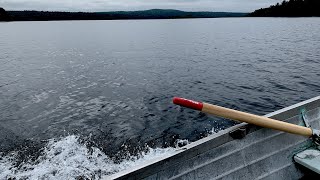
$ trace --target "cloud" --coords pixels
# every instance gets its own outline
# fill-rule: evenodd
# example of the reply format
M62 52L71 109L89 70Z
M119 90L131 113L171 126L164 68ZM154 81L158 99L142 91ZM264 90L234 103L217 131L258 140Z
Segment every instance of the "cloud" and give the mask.
M281 1L279 0L0 0L0 5L6 9L11 10L45 10L68 11L102 11L125 10L137 10L157 8L170 9L176 9L192 11L223 11L246 12L250 12L259 8L266 7Z

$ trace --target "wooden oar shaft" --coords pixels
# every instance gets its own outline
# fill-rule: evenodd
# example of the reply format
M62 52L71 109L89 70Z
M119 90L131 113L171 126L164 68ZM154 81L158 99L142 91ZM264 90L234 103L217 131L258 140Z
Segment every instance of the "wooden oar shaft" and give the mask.
M186 107L202 111L202 112L230 119L248 123L267 128L269 128L286 132L310 137L311 135L312 137L312 129L310 128L305 127L285 122L265 117L252 114L239 111L215 105L193 101L181 98L174 98L173 102L176 104Z
M222 107L206 103L203 103L203 107L202 112L203 112L230 119L248 123L267 128L269 128L286 132L310 137L312 134L312 130L309 128L277 120L265 117L252 114L239 111Z

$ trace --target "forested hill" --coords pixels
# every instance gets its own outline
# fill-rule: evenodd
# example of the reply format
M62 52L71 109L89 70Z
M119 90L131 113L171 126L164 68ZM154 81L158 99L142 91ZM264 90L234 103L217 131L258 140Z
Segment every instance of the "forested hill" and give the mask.
M247 15L247 13L222 12L188 12L176 10L150 9L152 10L136 11L125 11L103 12L72 12L36 11L6 11L11 21L38 21L61 20L104 20L137 19L167 19L190 18L207 18L230 17L241 17Z
M264 8L257 10L252 13L251 13L247 16L260 17L303 17L320 16L320 0L291 0L287 1L283 1L282 3L278 3L275 5L271 6L268 8Z
M0 6L0 21L5 21L9 20L7 12L2 8Z

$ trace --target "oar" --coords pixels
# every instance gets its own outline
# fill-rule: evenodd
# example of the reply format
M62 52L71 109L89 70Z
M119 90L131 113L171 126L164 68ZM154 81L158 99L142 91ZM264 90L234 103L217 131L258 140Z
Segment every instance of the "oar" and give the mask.
M173 103L178 105L197 110L210 114L230 119L248 123L267 128L269 128L290 133L304 136L313 137L317 140L319 136L319 131L317 130L301 126L285 122L269 118L252 114L231 109L215 105L210 104L203 102L199 102L177 97L173 97Z

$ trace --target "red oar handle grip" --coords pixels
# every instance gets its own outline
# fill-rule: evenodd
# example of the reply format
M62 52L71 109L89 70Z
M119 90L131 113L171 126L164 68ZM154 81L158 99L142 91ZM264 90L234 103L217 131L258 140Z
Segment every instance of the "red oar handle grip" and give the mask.
M197 110L202 111L203 105L203 103L201 102L199 102L183 98L178 97L174 97L173 99L173 103L178 105L193 109Z

